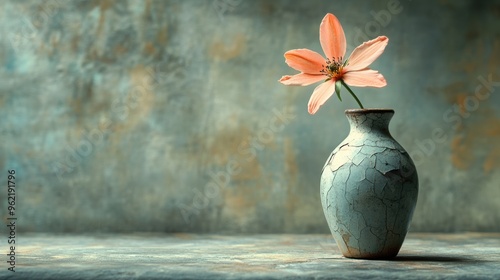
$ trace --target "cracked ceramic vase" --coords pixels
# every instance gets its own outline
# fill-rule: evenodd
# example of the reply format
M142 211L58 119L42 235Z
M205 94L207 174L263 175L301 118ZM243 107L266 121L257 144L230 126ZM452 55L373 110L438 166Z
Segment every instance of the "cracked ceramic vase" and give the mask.
M416 169L413 162L408 154L400 144L393 139L388 129L389 123L395 112L391 109L354 109L345 111L347 117L350 124L350 132L346 139L332 152L323 169L321 179L321 200L325 216L333 236L343 255L350 258L383 259L393 258L398 254L408 230L417 199L418 187L418 179Z

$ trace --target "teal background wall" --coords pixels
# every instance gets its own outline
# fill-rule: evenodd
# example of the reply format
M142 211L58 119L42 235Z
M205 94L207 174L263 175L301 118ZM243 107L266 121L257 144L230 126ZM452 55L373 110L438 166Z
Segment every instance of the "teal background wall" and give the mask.
M421 183L418 203L411 231L500 231L500 1L401 1L389 0L365 1L253 1L231 0L197 1L62 1L0 1L0 166L2 182L6 182L8 169L17 171L17 211L19 232L126 232L131 231L249 233L328 233L319 198L319 179L321 169L330 152L349 132L343 110L356 107L355 101L345 94L342 103L333 97L313 117L307 113L307 102L314 87L286 87L276 82L282 75L295 73L284 63L283 52L296 48L308 48L321 52L318 35L319 22L327 12L334 13L342 23L348 40L348 53L365 39L386 35L391 39L386 51L372 66L386 77L389 86L381 89L355 88L366 107L394 108L396 113L391 124L392 135L409 151L417 165ZM7 218L6 187L0 193L1 216Z

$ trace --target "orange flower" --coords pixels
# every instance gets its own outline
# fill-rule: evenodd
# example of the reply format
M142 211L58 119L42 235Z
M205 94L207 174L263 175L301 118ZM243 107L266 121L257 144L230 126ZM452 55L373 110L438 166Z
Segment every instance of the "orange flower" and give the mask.
M308 104L308 113L313 114L336 92L340 100L340 93L341 85L344 85L362 108L363 107L360 101L348 86L369 87L382 87L387 84L385 78L377 71L366 68L382 54L388 42L387 36L380 36L372 40L366 42L355 48L348 59L344 61L346 49L346 41L343 29L339 21L334 15L329 13L323 19L320 26L320 42L323 50L327 58L326 59L316 52L306 49L299 49L291 50L285 53L286 62L291 68L302 72L293 76L287 75L283 77L278 81L285 85L291 85L306 86L321 81L325 81L315 88Z

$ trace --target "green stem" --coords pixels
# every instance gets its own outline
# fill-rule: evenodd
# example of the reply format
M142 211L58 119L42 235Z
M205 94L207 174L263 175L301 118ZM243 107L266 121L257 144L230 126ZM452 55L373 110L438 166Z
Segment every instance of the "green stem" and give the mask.
M364 108L362 104L358 98L353 92L347 84L342 80L341 81L342 85L345 87L354 98L357 102L361 109L365 109Z

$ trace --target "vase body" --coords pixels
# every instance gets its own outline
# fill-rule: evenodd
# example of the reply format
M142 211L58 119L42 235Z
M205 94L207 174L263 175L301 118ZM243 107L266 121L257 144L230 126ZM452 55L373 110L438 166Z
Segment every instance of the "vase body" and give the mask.
M395 257L398 253L406 236L416 203L418 191L418 179L415 166L408 154L398 142L389 134L388 126L395 111L388 109L357 109L345 111L350 125L350 133L344 141L334 149L323 168L320 187L322 204L325 216L333 236L343 255L350 258L387 259Z

